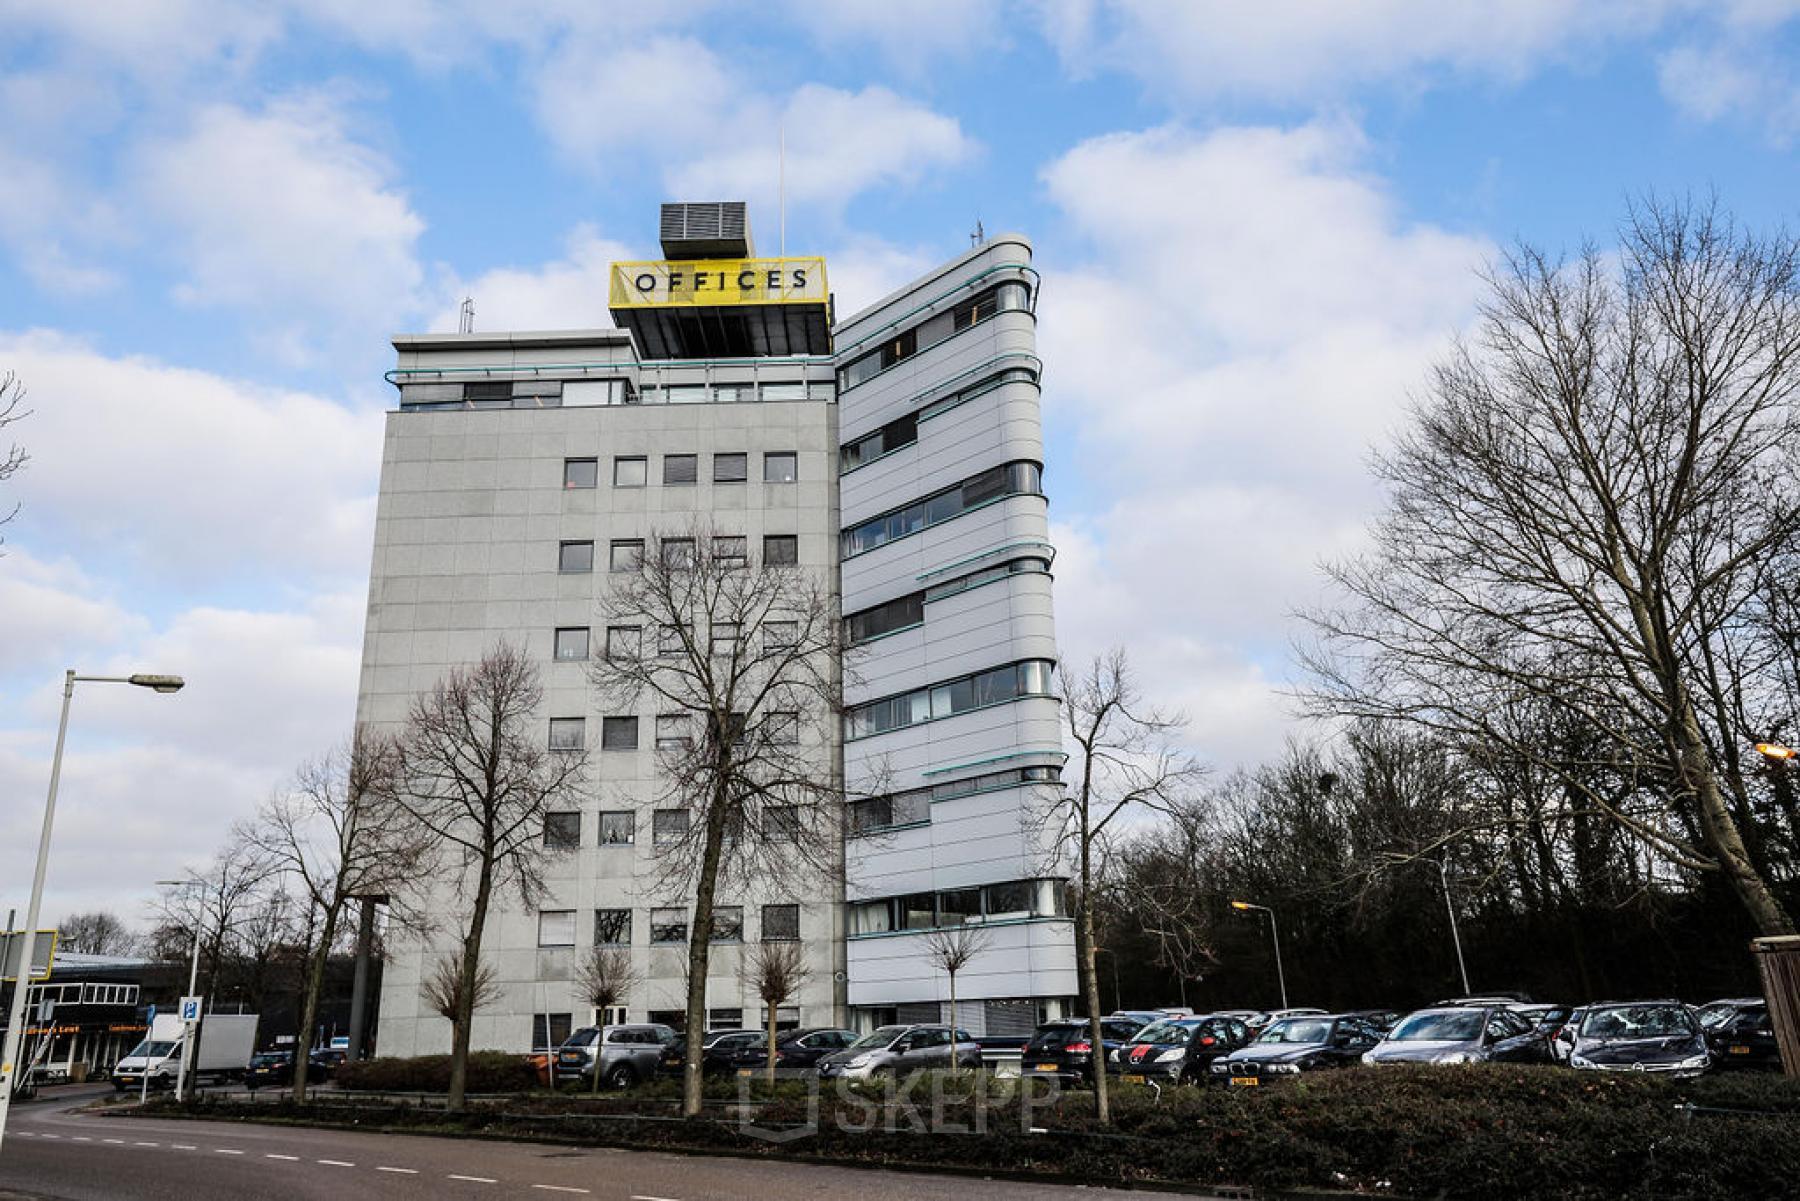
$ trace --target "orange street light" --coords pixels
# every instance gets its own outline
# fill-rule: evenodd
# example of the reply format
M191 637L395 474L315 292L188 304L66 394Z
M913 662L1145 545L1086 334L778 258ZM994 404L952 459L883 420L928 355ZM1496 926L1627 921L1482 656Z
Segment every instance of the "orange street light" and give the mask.
M1274 911L1266 906L1232 899L1228 904L1236 911L1258 911L1268 914L1270 924L1282 1009L1288 1008L1288 999L1280 951L1278 928Z
M1800 751L1779 743L1761 742L1755 744L1755 748L1758 753L1773 761L1787 761L1800 757Z

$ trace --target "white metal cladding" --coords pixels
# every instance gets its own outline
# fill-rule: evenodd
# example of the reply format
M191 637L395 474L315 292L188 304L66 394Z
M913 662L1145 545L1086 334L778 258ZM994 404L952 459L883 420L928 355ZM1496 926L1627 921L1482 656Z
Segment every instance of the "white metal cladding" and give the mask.
M1028 310L1002 309L839 393L840 440L852 441L924 407L933 414L917 425L917 439L841 476L840 506L846 527L900 508L1006 462L1043 462L1034 316ZM1046 783L999 788L931 803L929 823L852 838L847 853L847 898L867 899L1060 874L1042 817ZM851 704L901 694L1013 662L1056 658L1050 573L1022 570L924 604L922 624L869 641L851 654L845 696ZM846 780L852 789L906 790L1001 769L1061 763L1060 705L1052 697L1027 697L846 742ZM1050 559L1047 500L1038 495L1009 495L842 561L843 611L853 613L1016 558ZM1000 282L1036 282L1027 242L1002 236L846 321L835 333L840 367L908 329L935 319ZM991 944L958 979L958 996L973 999L1061 998L1076 991L1072 930L1065 918L989 926ZM895 1005L948 998L947 981L931 967L920 933L894 933L849 939L849 1002L856 1006Z

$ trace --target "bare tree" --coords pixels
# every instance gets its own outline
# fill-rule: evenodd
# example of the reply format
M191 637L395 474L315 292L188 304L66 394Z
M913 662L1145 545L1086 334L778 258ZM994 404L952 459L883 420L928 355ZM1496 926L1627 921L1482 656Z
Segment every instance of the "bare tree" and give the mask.
M1100 851L1119 817L1136 808L1166 810L1201 776L1200 766L1173 741L1185 721L1147 706L1135 682L1122 648L1097 656L1079 676L1064 668L1061 674L1067 739L1075 747L1073 786L1050 794L1046 820L1058 836L1059 850L1074 859L1077 957L1082 996L1089 1013L1091 1045L1097 1057L1104 1044L1096 965L1095 895ZM1110 1122L1105 1064L1096 1061L1094 1075L1099 1122Z
M932 964L947 975L949 988L951 1040L950 1070L953 1075L961 1069L958 1057L957 975L991 945L990 931L978 925L965 924L932 931L925 936L924 945L927 957Z
M154 905L162 920L162 944L167 945L168 926L185 931L184 943L199 938L202 995L217 999L225 967L238 953L245 926L258 903L272 869L266 855L234 832L206 869L188 872L185 882L166 891ZM173 958L184 958L188 949L184 946Z
M24 384L10 371L0 376L0 430L29 416L29 411L20 409L26 395ZM21 445L14 443L0 451L0 483L7 481L25 466L29 457ZM0 526L9 521L18 513L19 506L16 502L0 519Z
M1393 498L1374 530L1374 550L1331 571L1349 603L1313 618L1321 640L1306 656L1318 682L1310 698L1318 713L1409 724L1448 733L1471 751L1554 772L1571 799L1557 814L1602 817L1681 870L1721 877L1761 933L1794 931L1753 842L1750 797L1755 771L1742 764L1760 711L1791 712L1791 698L1780 695L1779 651L1766 636L1769 581L1792 572L1800 547L1800 238L1753 236L1712 206L1650 204L1633 210L1622 231L1619 259L1591 249L1571 263L1520 246L1492 273L1477 336L1437 367L1410 430L1376 465ZM1547 741L1535 735L1548 724L1573 735Z
M300 1030L309 1039L315 1026L326 967L348 906L357 897L387 897L390 913L409 923L417 916L409 903L413 882L423 876L436 845L429 831L395 800L401 757L397 738L359 726L347 744L299 768L292 788L269 799L245 834L283 874L295 881L320 929L316 941L309 940L306 979L302 995ZM293 1099L304 1103L307 1087L304 1056L296 1056Z
M689 932L683 1112L698 1114L702 1089L700 1032L706 1023L705 992L716 899L722 883L750 879L811 881L842 870L842 785L831 748L841 711L840 624L827 576L798 567L759 562L748 553L745 538L697 525L655 539L632 573L623 573L599 607L608 630L606 647L590 668L591 681L615 711L648 707L655 713L657 752L665 787L656 805L686 814L684 819L663 818L656 838L663 889L693 897L694 910Z
M796 941L773 941L763 940L746 957L743 973L745 980L765 1006L766 1046L766 1080L774 1083L777 1059L776 1048L779 1007L794 998L811 975L811 970L806 963L802 944Z
M67 952L95 955L127 955L137 948L139 939L118 916L109 911L97 910L71 915L64 919L58 927L58 945Z
M579 994L600 1013L596 1024L605 1025L607 1011L620 1005L642 985L644 978L628 948L620 946L595 946L590 949L578 967L576 981ZM601 1084L600 1058L596 1053L592 1087L597 1093Z
M497 974L492 965L484 961L478 963L473 973L467 972L463 957L454 953L445 953L435 960L431 971L421 983L420 994L432 1011L446 1018L454 1026L459 1022L465 1022L477 1010L490 1007L500 1000L500 991Z
M579 747L547 749L539 673L522 651L501 641L474 666L460 667L414 701L400 749L400 782L395 801L433 842L460 858L457 882L469 901L468 920L461 937L461 1011L453 1019L452 1065L447 1103L453 1111L463 1108L477 975L489 910L496 896L511 893L530 909L543 895L542 869L552 850L544 846L543 825L548 809L574 798L585 777L588 753Z

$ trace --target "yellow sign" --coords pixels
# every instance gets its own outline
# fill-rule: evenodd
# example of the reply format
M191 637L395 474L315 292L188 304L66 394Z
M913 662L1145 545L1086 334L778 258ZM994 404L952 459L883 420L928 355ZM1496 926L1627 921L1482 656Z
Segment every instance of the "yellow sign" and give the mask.
M707 307L778 304L825 304L829 294L822 257L761 259L622 262L612 264L609 305L613 308Z

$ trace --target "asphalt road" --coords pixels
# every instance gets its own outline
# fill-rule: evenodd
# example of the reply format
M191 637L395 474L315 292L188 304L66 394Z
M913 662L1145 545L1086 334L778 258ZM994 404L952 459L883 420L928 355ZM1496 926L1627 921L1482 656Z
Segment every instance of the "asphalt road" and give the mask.
M650 1152L291 1128L234 1123L102 1117L73 1111L99 1089L14 1106L0 1157L0 1200L14 1195L63 1201L204 1201L255 1198L337 1201L353 1198L462 1199L589 1197L618 1201L776 1201L853 1197L860 1201L967 1201L971 1195L1001 1201L1142 1196L1112 1190Z

